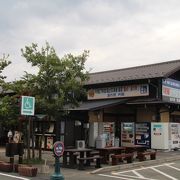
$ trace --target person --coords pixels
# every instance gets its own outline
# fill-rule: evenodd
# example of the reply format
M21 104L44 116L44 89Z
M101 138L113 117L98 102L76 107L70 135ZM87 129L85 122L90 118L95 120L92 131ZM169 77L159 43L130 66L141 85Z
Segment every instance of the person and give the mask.
M11 143L12 141L13 134L11 130L9 130L7 135L8 137L8 142Z
M13 138L13 142L15 143L19 143L20 139L20 135L18 131L15 131Z

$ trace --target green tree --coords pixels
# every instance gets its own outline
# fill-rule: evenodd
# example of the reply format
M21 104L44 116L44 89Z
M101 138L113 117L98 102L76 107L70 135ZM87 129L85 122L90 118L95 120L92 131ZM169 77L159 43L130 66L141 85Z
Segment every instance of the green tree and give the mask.
M40 113L47 114L50 120L55 119L56 120L58 116L62 115L63 107L67 104L72 104L73 106L77 106L79 101L82 97L85 92L83 88L84 83L88 77L88 73L85 69L85 62L89 54L89 51L84 51L81 55L75 56L71 54L68 54L60 58L57 54L54 48L47 43L46 42L45 47L39 48L37 44L32 43L32 45L28 46L20 50L22 51L22 55L26 60L29 63L33 66L38 68L38 71L36 75L26 73L24 77L23 89L26 89L30 95L35 96L36 100L36 113Z
M0 57L0 103L0 122L1 126L9 128L13 126L16 126L17 124L18 115L18 111L16 106L14 106L16 103L16 98L13 97L15 96L11 96L9 95L13 92L9 90L9 83L5 82L6 76L3 76L2 72L7 66L11 64L12 63L8 60L9 56L10 55L3 55L1 59Z
M44 48L43 46L40 51L38 48L38 45L33 43L31 46L26 46L25 49L22 49L22 56L26 58L27 62L31 63L32 66L38 67L38 71L37 75L34 75L26 73L24 77L25 81L26 81L25 86L29 89L29 93L36 96L37 109L36 110L44 113L50 116L54 116L61 111L66 104L72 103L73 105L77 105L79 100L84 92L83 85L88 78L88 74L85 70L84 64L88 56L89 51L84 51L82 55L76 56L71 55L73 54L68 54L61 58L59 58L55 51L56 50L47 43Z
M9 56L10 55L5 55L5 53L2 57L1 59L0 57L0 84L1 88L3 88L1 87L5 85L5 81L3 80L7 77L5 76L3 76L2 73L5 68L10 64L11 64L11 61L8 60ZM1 94L3 90L4 90L6 89L2 89L1 90Z

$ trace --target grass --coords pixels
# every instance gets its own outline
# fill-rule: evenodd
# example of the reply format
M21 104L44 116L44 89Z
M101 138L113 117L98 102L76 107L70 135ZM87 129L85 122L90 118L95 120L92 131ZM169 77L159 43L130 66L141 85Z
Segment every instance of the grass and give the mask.
M40 160L39 158L34 158L36 159L31 159L27 160L29 159L24 159L23 162L23 164L44 164L45 162L45 160L43 159Z

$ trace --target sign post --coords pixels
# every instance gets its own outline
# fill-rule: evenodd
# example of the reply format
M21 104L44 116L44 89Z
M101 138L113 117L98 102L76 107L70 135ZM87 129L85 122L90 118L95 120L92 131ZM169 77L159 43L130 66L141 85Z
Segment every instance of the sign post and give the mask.
M35 100L35 98L30 96L22 96L21 107L21 115L33 116L34 114Z
M35 107L35 97L27 96L22 96L21 103L21 115L26 115L24 116L28 117L28 124L27 128L28 126L27 142L28 140L27 145L27 151L28 149L27 158L28 162L30 158L30 117L28 116L32 116L34 115Z
M60 171L60 163L59 159L63 154L64 150L64 146L63 142L59 141L56 141L54 144L53 148L53 152L55 157L55 171L53 175L52 175L50 179L53 180L64 180L64 178Z

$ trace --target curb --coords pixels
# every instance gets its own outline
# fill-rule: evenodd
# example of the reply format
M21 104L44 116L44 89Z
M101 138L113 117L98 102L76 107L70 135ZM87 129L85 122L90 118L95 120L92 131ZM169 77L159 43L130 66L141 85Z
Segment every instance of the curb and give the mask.
M180 154L179 156L171 157L162 159L150 160L142 162L138 162L127 164L113 166L101 168L93 171L89 173L93 174L102 173L103 173L111 171L115 171L127 169L132 168L143 166L147 166L156 164L168 162L180 160Z

